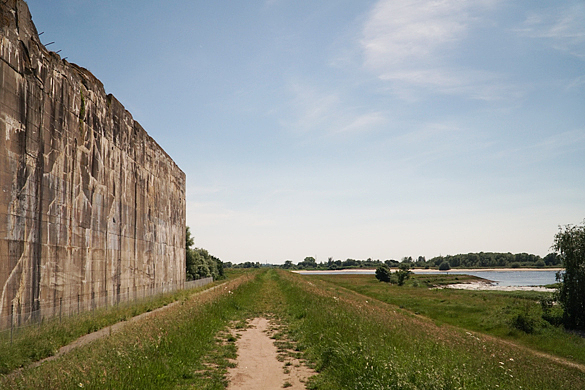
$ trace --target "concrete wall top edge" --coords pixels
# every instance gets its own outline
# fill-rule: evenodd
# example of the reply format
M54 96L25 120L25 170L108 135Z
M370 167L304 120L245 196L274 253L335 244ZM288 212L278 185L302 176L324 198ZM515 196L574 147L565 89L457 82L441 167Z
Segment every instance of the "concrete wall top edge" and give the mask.
M41 42L27 4L24 0L3 0L0 4L0 28L8 35L16 29L18 35L17 39L21 42L26 50L25 58L37 50L40 54L39 61L45 63L45 68L50 68L51 63L55 68L63 68L62 75L73 74L80 80L69 80L73 83L77 82L87 90L110 105L116 106L120 111L124 112L127 118L132 124L134 131L138 131L164 155L171 160L174 169L185 178L185 173L159 144L155 139L151 137L141 125L113 94L107 94L103 83L87 69L74 63L69 62L63 59L56 53L47 49ZM42 78L42 71L41 66L36 66L32 63L27 66L18 67L19 73L24 74L28 72L38 73L38 79ZM9 64L13 61L4 58L4 50L0 54L3 60Z

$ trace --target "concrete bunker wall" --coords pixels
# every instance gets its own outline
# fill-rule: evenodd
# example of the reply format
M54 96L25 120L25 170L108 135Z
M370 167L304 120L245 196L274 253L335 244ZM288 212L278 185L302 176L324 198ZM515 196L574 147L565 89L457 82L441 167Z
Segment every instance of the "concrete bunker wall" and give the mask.
M181 288L185 280L185 174L112 95L106 95L102 83L87 70L65 61L42 45L25 2L21 0L0 0L0 329L14 321L21 323L57 314L64 302L68 302L67 311L84 310L146 295L151 291Z

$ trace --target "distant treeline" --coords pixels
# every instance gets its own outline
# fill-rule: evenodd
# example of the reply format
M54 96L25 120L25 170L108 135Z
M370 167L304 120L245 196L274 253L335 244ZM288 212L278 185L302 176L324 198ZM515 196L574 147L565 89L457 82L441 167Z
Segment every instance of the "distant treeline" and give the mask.
M409 263L411 267L430 268L439 267L442 263L447 262L451 268L481 268L492 267L511 268L530 267L561 266L561 259L556 253L551 253L542 258L538 255L523 253L514 254L510 253L478 252L480 253L474 253L451 255L434 257L428 260L423 255L416 258L410 257L403 257L400 261L395 259L381 260L374 260L370 258L365 260L349 259L343 260L335 260L331 257L325 262L317 262L314 257L307 257L302 261L296 264L289 260L279 267L286 269L314 269L329 270L359 268L376 268L384 263L390 267L397 267L402 263ZM257 263L247 262L240 264L231 264L225 266L241 268L260 268L268 265Z
M443 256L432 258L427 263L432 266L437 266L446 261L452 267L461 267L465 268L470 267L510 267L514 268L523 267L561 266L561 257L554 253L549 253L543 258L537 255L525 253L511 254L513 253L503 253L481 252L479 253L473 253Z

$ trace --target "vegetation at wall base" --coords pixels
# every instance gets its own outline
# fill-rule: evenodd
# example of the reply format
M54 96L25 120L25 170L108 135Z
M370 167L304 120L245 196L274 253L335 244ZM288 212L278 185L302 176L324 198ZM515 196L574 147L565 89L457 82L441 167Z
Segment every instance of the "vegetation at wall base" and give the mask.
M56 317L50 318L40 323L21 328L15 328L12 332L8 330L0 333L0 374L6 374L17 368L23 367L31 363L54 355L64 346L85 335L129 319L143 313L149 312L177 301L186 301L190 296L215 285L211 284L204 287L177 291L121 304L82 313L60 319Z
M194 240L191 234L189 227L186 227L186 277L188 281L211 277L215 280L219 280L225 278L223 262L218 258L208 253L207 250L200 248L193 248Z

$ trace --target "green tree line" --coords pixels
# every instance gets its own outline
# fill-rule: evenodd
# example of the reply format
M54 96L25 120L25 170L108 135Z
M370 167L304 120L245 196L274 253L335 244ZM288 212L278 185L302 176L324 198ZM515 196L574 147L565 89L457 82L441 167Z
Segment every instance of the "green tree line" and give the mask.
M427 261L424 256L412 257L403 257L400 261L395 259L379 260L374 260L370 258L363 260L353 259L349 258L345 260L335 260L330 257L327 262L317 262L314 257L307 257L302 261L295 264L290 260L286 260L280 268L289 269L304 269L329 270L359 268L376 268L383 264L393 268L397 268L402 264L407 264L411 267L420 267L425 268L438 267L444 264L452 268L490 268L495 267L505 268L559 266L561 265L561 257L556 253L551 253L542 258L538 255L523 253L514 254L510 253L484 252L474 253L451 255L434 257Z
M223 262L218 258L208 253L207 250L200 248L193 248L194 240L190 232L189 226L186 229L186 274L187 280L193 280L210 277L216 280L224 278L224 271Z
M514 254L510 253L478 252L480 253L473 253L452 255L435 257L426 262L425 265L434 266L438 266L445 262L447 262L451 268L460 267L464 268L499 267L509 267L513 268L524 267L533 267L556 266L561 265L561 258L555 253L549 253L543 259L538 255L523 253Z

